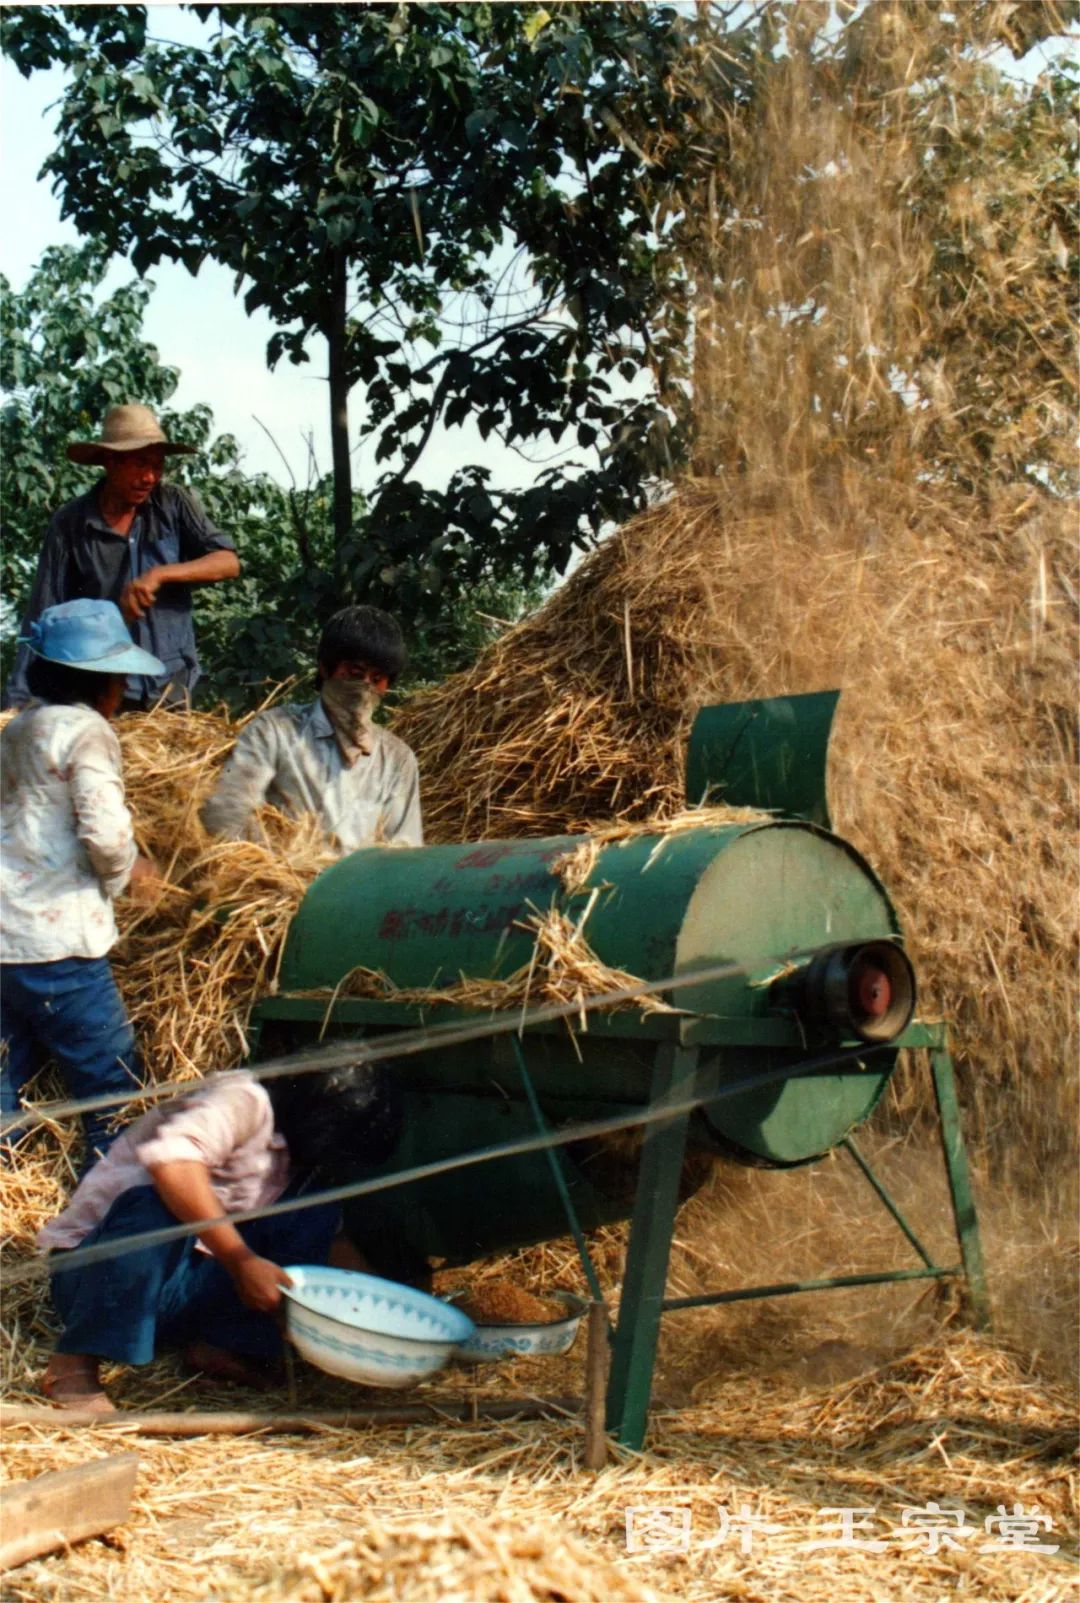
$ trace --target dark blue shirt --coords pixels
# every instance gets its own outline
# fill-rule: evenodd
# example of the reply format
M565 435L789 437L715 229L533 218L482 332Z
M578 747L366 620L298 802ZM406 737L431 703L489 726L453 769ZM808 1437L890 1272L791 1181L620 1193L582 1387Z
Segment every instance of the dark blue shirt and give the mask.
M50 605L82 598L119 601L125 584L153 568L195 560L216 550L235 550L234 542L214 527L193 492L164 482L158 485L145 503L136 508L129 535L118 535L106 522L98 506L103 479L91 491L63 505L51 519L40 554L34 584L19 634L27 635L30 624ZM163 661L167 673L160 679L132 676L126 685L128 699L153 700L169 685L177 699L194 688L199 672L191 610L191 585L175 583L162 586L145 616L129 625L134 642ZM5 703L18 704L30 698L25 679L30 655L26 645L20 647L6 690Z

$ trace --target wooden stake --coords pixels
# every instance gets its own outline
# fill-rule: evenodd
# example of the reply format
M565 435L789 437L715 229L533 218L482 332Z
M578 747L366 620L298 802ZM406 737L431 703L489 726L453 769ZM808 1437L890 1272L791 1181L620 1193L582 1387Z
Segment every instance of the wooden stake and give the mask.
M452 1424L514 1418L580 1415L581 1403L578 1397L561 1396L548 1398L496 1399L459 1404L434 1402L347 1410L294 1413L218 1412L210 1411L170 1412L119 1411L109 1416L82 1410L13 1405L0 1408L0 1430L21 1425L57 1430L74 1427L127 1431L142 1435L186 1437L204 1435L240 1435L258 1432L291 1434L312 1432L324 1429L349 1429L381 1424L432 1424L444 1420Z
M128 1517L139 1459L136 1453L128 1452L42 1475L32 1480L5 1486L0 1511L0 1569L8 1570L35 1558L114 1528ZM33 1410L42 1415L47 1410Z
M587 1325L586 1380L585 1401L585 1468L594 1471L602 1469L607 1461L608 1447L605 1429L606 1395L609 1352L607 1311L603 1302L593 1300L589 1307Z

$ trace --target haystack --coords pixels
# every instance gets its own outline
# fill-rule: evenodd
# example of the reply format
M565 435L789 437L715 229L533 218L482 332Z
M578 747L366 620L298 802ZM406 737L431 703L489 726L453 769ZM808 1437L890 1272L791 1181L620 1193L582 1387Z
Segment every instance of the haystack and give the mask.
M1078 578L1070 516L1043 494L1003 497L986 513L968 501L853 476L809 486L799 503L696 480L613 535L536 614L511 630L469 671L409 701L394 727L420 754L429 838L565 833L681 807L686 743L695 710L703 704L842 687L828 778L833 825L864 851L899 903L922 983L924 1012L944 1014L954 1026L967 1063L983 1087L1009 1085L1009 1114L1053 1103L1071 1060L1076 878L1070 836L1075 777L1071 757L1073 604ZM995 1123L993 1097L980 1102L988 1125Z

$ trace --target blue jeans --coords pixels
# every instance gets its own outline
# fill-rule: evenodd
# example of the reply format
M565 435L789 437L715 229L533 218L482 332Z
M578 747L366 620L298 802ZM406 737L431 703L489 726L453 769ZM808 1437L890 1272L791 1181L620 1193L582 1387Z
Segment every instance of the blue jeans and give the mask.
M132 1029L107 960L74 957L50 962L0 964L0 1111L6 1117L18 1112L22 1093L43 1055L52 1055L59 1065L68 1094L75 1099L110 1093L133 1095L142 1083L142 1071ZM114 1139L108 1128L118 1108L83 1117L87 1167ZM7 1146L19 1138L16 1130L3 1138Z
M64 1327L56 1350L136 1365L148 1364L156 1354L200 1339L244 1357L267 1358L280 1353L281 1337L274 1316L250 1310L239 1301L228 1273L189 1236L64 1271L62 1251L50 1255L51 1297ZM238 1225L239 1232L255 1253L281 1265L325 1262L341 1217L337 1205L327 1204ZM178 1223L151 1185L122 1192L101 1222L78 1244L82 1247Z

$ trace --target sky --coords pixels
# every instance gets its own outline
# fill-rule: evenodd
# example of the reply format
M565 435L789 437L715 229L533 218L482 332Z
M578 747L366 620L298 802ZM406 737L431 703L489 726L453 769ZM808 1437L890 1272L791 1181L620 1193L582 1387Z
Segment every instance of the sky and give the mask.
M180 384L170 404L182 410L201 402L211 405L218 433L232 433L241 444L245 469L288 480L283 456L300 487L308 483L308 436L312 438L320 470L330 471L325 343L318 337L309 342L310 361L299 368L284 358L272 373L265 364L265 350L275 326L263 312L247 313L226 268L206 262L194 278L181 265L162 263L149 274L155 286L144 322L144 337L157 347L163 363L180 368ZM73 224L61 220L59 200L36 175L55 144L56 108L65 76L59 70L37 73L26 81L6 58L0 61L0 215L7 221L0 237L0 268L16 290L21 289L45 247L80 241ZM490 467L500 488L519 488L533 483L542 469L490 438L486 441L467 422L460 428L434 434L423 460L424 483L440 489L459 465L473 463ZM204 36L198 20L171 5L156 7L161 16L154 31L182 42ZM353 460L355 489L369 491L389 463L375 465L373 443L356 449ZM128 264L113 263L105 292L137 276ZM353 391L350 420L354 435L361 418L362 394ZM536 453L544 466L552 460L550 442Z

